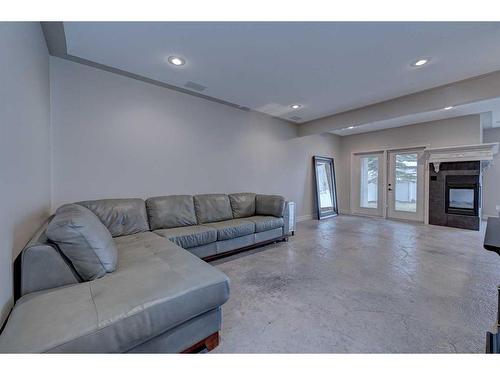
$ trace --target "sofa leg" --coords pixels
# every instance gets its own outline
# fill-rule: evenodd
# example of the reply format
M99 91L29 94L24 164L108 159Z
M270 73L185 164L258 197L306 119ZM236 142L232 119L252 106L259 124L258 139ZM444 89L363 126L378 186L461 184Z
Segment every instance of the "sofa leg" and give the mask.
M219 332L217 332L209 336L205 341L205 345L208 351L211 351L216 348L219 344Z
M211 351L216 348L219 344L219 332L216 332L211 335L193 345L189 348L183 351L182 353L186 353L190 354L199 353L205 350L210 351Z

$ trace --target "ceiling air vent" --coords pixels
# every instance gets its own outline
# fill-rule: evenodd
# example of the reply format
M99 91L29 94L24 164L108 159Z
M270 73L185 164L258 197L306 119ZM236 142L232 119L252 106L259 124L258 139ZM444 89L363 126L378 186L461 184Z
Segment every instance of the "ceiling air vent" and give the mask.
M289 118L294 121L298 121L302 120L302 118L298 116L293 116Z
M189 89L194 90L200 92L204 91L206 88L206 87L200 84L190 81L189 81L183 86Z

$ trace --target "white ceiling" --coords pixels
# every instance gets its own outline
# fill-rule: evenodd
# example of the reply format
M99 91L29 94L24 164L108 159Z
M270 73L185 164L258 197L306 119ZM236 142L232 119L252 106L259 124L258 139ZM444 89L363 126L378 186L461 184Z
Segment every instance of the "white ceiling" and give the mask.
M500 69L500 23L232 23L210 23L64 22L68 54L177 86L182 87L189 81L206 86L203 94L286 119L296 115L300 117L299 123L490 72ZM178 55L188 60L185 66L177 68L166 63L167 56ZM421 57L431 58L430 63L420 68L411 67L410 63ZM291 103L299 103L304 106L298 110L288 108Z

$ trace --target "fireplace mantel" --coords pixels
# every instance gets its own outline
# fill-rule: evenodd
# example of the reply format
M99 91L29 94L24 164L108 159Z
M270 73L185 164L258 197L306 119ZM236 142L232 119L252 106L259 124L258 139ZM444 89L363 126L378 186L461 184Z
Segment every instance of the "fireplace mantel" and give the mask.
M435 148L430 148L425 150L425 156L428 163L432 163L436 172L439 172L440 163L449 162L472 161L480 161L485 164L489 164L499 149L499 143L484 143L486 144L481 144L458 146Z

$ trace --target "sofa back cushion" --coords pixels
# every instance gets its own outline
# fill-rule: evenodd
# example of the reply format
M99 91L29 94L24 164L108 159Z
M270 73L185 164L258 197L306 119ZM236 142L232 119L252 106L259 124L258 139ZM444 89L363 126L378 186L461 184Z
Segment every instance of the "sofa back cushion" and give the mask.
M110 233L95 214L84 207L76 204L68 204L60 207L47 227L46 234L49 239L57 244L63 254L70 260L79 276L85 281L92 280L100 277L108 272L112 272L116 269L117 263L117 250Z
M230 202L233 215L234 218L241 218L253 216L255 215L255 201L256 193L234 193L229 195Z
M140 232L149 231L149 227L144 200L132 198L130 199L107 199L79 202L76 203L89 209L97 216L110 232L113 237L128 235Z
M228 220L233 218L231 208L230 201L228 195L222 194L204 194L202 195L197 195L193 196L196 215L199 224Z
M268 195L256 194L256 215L265 215L279 217L283 217L285 205L285 200L282 196L274 195Z
M151 230L172 228L192 225L196 225L197 221L194 206L193 197L189 195L173 195L169 196L154 197L146 200L146 206Z

